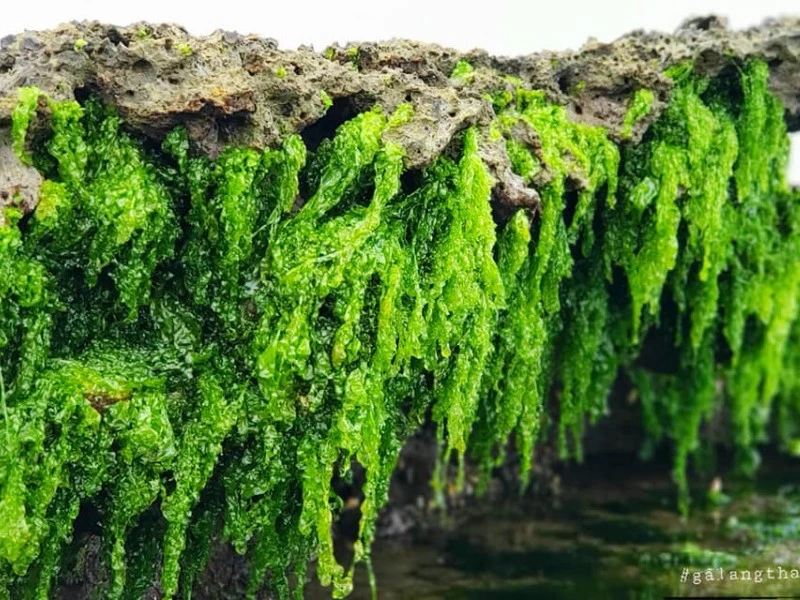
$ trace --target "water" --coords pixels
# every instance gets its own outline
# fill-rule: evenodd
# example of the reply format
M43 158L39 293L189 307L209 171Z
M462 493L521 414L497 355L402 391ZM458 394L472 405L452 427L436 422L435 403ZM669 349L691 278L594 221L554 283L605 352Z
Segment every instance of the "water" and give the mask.
M380 599L509 600L515 599L562 600L651 600L674 596L700 597L721 596L800 596L800 570L800 487L791 484L800 481L800 467L786 462L764 471L757 482L725 482L720 493L698 495L687 520L676 513L674 491L664 471L652 473L638 467L628 473L594 464L564 475L560 500L511 501L495 506L480 505L434 521L437 526L411 540L378 540L372 556ZM357 570L355 600L370 599L365 569ZM313 585L305 596L314 600L331 596Z

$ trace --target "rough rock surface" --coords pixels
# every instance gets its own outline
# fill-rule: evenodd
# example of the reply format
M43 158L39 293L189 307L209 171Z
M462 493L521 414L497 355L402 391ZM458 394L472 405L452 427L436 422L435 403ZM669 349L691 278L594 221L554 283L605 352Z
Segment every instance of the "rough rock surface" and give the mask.
M36 204L38 197L38 191L42 181L42 177L36 169L25 165L17 158L12 149L10 133L9 128L0 128L0 206L11 204L19 205L25 213L32 211ZM0 225L4 218L0 214Z
M578 51L538 53L514 58L492 56L480 49L465 53L443 47L401 40L331 47L320 53L308 48L281 51L274 40L219 31L205 37L194 37L178 26L141 23L122 28L93 22L69 23L49 31L21 33L0 39L0 165L4 174L0 181L0 204L16 197L28 211L35 205L35 176L11 159L8 150L8 124L19 86L36 86L59 100L96 92L116 107L131 129L157 140L178 123L186 124L196 149L213 155L227 143L263 147L275 144L290 132L303 132L308 140L320 139L343 120L377 103L390 111L405 101L414 104L414 118L387 134L405 148L407 168L423 167L444 150L458 131L470 125L487 126L494 114L486 94L514 86L505 77L516 76L531 87L545 90L552 100L565 105L574 119L606 127L613 139L621 140L623 119L633 92L643 87L653 91L656 98L648 115L636 123L628 140L636 142L668 102L672 85L663 70L691 59L701 74L714 74L737 62L758 57L771 67L770 89L783 100L790 129L800 128L800 17L774 20L747 31L730 31L717 16L689 20L674 35L636 31L608 44L591 41ZM511 172L505 152L499 152L484 135L483 154L496 179L495 200L501 204L535 205L538 195ZM468 80L449 77L460 59L480 68Z

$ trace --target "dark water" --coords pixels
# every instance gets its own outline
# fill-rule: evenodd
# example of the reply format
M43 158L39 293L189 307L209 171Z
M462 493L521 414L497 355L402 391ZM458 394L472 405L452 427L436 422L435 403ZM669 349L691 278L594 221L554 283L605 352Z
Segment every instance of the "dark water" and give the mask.
M432 530L414 540L379 540L374 547L373 562L378 584L378 598L388 600L462 599L467 600L565 599L586 600L651 600L674 596L701 597L800 597L800 566L800 467L785 464L754 482L722 481L721 492L696 494L690 516L683 520L676 510L674 490L664 473L624 473L591 469L565 479L559 500L484 505L440 519ZM357 572L355 600L371 598L364 568ZM306 594L313 600L331 596L313 585Z

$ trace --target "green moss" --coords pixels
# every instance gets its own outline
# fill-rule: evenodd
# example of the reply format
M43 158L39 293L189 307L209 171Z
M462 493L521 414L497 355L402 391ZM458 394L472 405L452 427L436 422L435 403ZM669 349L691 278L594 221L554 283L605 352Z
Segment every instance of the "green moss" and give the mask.
M193 51L190 45L185 43L181 43L176 46L176 48L179 54L184 57L188 57L192 55Z
M319 580L341 598L351 590L354 565L369 560L378 512L387 500L390 478L403 443L426 419L434 420L442 447L433 484L442 498L453 458L462 484L464 457L471 451L488 473L502 458L513 433L526 484L538 437L551 426L557 432L563 457L580 457L584 425L607 414L606 398L621 369L635 383L647 438L644 454L671 442L681 509L689 504L687 471L703 421L725 403L741 467L753 469L773 412L782 446L796 448L800 389L799 261L800 199L784 180L787 145L781 106L767 91L767 67L752 62L734 78L702 79L687 65L669 72L675 83L673 98L636 147L618 147L603 129L571 121L565 109L515 79L493 97L496 116L489 136L503 141L514 171L540 195L539 206L514 212L499 228L492 218L492 180L482 158L482 137L475 128L460 133L446 153L421 172L405 173L403 150L383 134L414 117L410 103L387 115L378 108L351 118L311 153L296 134L274 149L226 148L214 159L194 154L185 129L170 131L159 149L126 131L119 116L96 100L56 102L31 89L21 89L12 129L14 151L45 176L37 209L22 225L20 210L5 207L0 222L0 386L6 443L0 447L0 591L13 598L49 597L81 505L95 507L102 523L110 598L136 597L158 572L165 595L189 597L194 578L206 567L212 539L222 538L250 560L249 596L255 597L267 576L278 597L301 595L306 565L315 555ZM344 566L334 556L332 527L341 507L332 480L349 473L356 462L366 471L354 563ZM647 94L635 94L626 124L647 114ZM49 132L40 130L39 108L50 112Z

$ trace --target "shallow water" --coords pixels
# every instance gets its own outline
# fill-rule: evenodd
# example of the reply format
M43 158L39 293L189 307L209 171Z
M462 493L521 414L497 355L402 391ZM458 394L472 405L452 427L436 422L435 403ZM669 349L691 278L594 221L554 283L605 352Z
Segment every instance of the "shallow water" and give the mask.
M635 472L622 474L612 469L587 467L565 475L560 500L513 502L493 506L481 505L438 520L435 528L413 540L379 540L374 547L373 562L378 584L378 597L386 600L415 599L507 600L511 599L650 600L674 596L699 597L800 597L800 565L800 484L800 467L785 462L753 482L726 482L718 495L697 494L690 516L683 520L675 508L674 490L664 473ZM354 600L371 598L364 568L358 570ZM314 600L331 596L313 585L305 596Z

